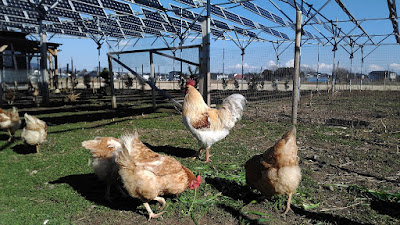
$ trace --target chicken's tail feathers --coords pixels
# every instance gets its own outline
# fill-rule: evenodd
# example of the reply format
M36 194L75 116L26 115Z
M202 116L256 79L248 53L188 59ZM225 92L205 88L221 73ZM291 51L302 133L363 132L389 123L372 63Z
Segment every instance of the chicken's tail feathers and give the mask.
M247 102L246 98L243 95L239 94L232 94L223 100L222 107L221 105L221 110L227 110L229 111L231 115L231 119L228 127L232 128L236 122L236 121L240 120L243 114L244 109Z

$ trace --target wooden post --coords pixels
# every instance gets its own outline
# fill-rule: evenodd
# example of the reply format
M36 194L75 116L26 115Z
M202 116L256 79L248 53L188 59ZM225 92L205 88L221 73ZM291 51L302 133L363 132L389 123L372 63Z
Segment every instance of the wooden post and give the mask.
M151 78L150 82L154 85L152 86L155 86L155 82L154 84L155 78L155 72L153 58L153 52L150 51L150 80ZM153 89L152 87L152 98L153 110L155 110L156 106L155 91L154 87Z
M200 76L199 89L202 96L207 105L210 105L211 101L210 96L210 89L211 85L210 80L211 77L210 72L210 0L207 0L207 16L203 17L203 21L201 22L202 32L202 45L200 53Z
M111 93L112 108L115 109L117 108L115 92L114 85L114 78L113 74L112 61L109 55L108 57L109 73L110 81L111 79L110 83Z
M43 24L41 19L40 22L40 33L39 31L40 37L40 57L41 81L41 93L43 98L42 101L46 105L49 101L48 79L47 74L47 43L46 45L47 40L47 36L43 31Z
M295 125L297 124L297 113L299 97L299 83L300 63L300 59L301 41L302 21L302 12L300 11L296 11L296 26L295 45L295 49L294 66L293 87L292 111L292 124Z

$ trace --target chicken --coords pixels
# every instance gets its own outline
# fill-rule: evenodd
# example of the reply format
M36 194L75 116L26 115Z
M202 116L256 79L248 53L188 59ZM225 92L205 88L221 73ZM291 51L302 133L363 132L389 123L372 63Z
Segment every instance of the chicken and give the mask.
M93 140L90 140L82 142L82 146L87 149L91 151L93 159L92 165L94 172L98 178L102 181L106 183L106 189L105 198L107 201L111 201L110 194L111 186L118 183L119 175L118 173L119 169L119 164L116 163L115 160L118 154L118 150L122 147L120 140L112 137L97 137ZM125 194L119 185L117 185L121 193Z
M21 122L18 112L17 108L15 107L13 107L12 111L2 111L4 110L0 109L0 128L7 131L9 135L8 143L9 142L11 142L14 136L14 133L20 128Z
M122 179L125 188L132 197L140 199L144 205L149 214L149 221L153 218L158 218L165 212L154 214L148 203L152 200L158 201L161 205L161 211L164 207L166 202L162 195L175 195L183 192L187 189L197 189L201 182L201 177L199 176L195 177L193 173L179 162L172 157L155 153L151 150L139 140L137 132L133 133L127 134L120 138L123 146L123 150L118 156L116 160L120 167L119 173Z
M290 130L286 132L278 142L272 147L267 150L262 154L254 156L245 163L246 177L246 181L249 186L258 190L265 196L269 197L275 194L288 194L288 199L286 209L284 213L285 215L290 209L290 204L293 193L295 193L301 179L301 171L299 165L299 160L297 155L296 134L296 129L294 125Z
M23 142L29 145L36 146L36 150L38 154L39 153L40 145L46 140L47 136L47 124L43 121L35 117L36 116L28 115L26 112L24 115L26 125L23 129L21 134L21 138Z
M223 100L222 105L219 109L210 108L204 101L200 93L193 87L194 81L189 79L186 84L186 94L183 105L183 122L192 134L197 140L200 148L194 157L199 157L202 150L206 148L206 162L210 162L209 148L216 142L226 137L239 119L241 119L246 102L247 102L244 96L240 94L232 94Z

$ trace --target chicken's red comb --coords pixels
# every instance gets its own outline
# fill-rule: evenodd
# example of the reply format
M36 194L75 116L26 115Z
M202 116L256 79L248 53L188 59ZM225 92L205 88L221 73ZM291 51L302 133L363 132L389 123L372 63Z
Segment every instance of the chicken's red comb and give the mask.
M189 79L186 81L186 85L189 85L194 86L196 82L192 79Z

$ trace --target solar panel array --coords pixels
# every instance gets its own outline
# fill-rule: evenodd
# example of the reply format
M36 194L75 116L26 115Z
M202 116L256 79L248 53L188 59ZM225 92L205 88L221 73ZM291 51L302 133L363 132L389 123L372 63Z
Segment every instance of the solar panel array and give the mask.
M46 32L84 37L90 37L94 35L100 35L118 38L126 38L151 36L172 35L180 34L188 30L197 33L201 33L201 25L195 20L200 17L199 13L189 10L204 7L204 3L192 0L174 0L189 7L184 8L170 3L168 8L164 8L159 0L43 0L44 11L51 9L44 17L44 28ZM225 38L224 33L233 31L241 35L253 38L258 38L255 31L259 30L265 33L284 40L289 40L288 35L247 18L237 14L217 5L211 5L211 13L221 19L211 18L211 34L218 38ZM26 31L31 31L37 33L39 24L38 19L40 15L35 6L28 0L0 0L0 29L7 30L15 28ZM244 8L277 24L292 28L293 24L287 22L281 17L249 1L240 3ZM320 39L311 33L306 31L304 35L311 39ZM135 11L132 4L139 5L141 12ZM171 11L176 17L167 12ZM237 25L228 25L232 22ZM328 26L319 21L322 25ZM313 20L318 21L318 17Z

